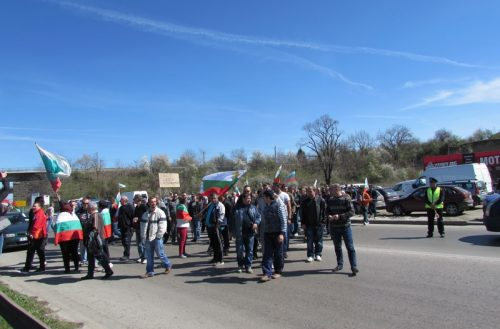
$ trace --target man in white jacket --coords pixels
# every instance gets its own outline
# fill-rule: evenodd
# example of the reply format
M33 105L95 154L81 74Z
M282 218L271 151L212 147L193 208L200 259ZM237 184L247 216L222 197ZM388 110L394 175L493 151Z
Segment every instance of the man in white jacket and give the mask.
M144 213L141 219L140 224L141 236L145 244L145 252L147 261L146 270L146 274L142 277L145 278L154 277L154 252L159 257L165 269L166 275L170 272L172 265L164 251L163 242L162 238L167 228L167 222L166 215L157 205L157 197L153 197L149 199L149 211Z

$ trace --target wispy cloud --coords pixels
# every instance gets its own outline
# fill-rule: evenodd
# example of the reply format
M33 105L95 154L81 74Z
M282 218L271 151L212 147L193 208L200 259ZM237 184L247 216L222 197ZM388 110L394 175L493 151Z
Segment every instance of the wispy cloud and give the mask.
M420 87L428 85L432 85L448 83L458 83L471 80L471 78L451 79L436 78L434 79L423 80L415 81L406 81L401 88L403 89L407 89Z
M336 71L325 66L320 65L302 57L289 54L287 56L283 57L281 61L291 62L313 70L318 72L326 76L343 81L343 82L353 86L360 87L364 88L368 90L373 90L374 88L370 85L363 83L354 81L348 78L342 74Z
M434 56L401 51L368 47L336 45L266 38L227 33L213 30L184 26L163 21L154 20L138 16L130 15L111 10L78 4L73 2L51 0L49 1L64 7L71 8L97 16L105 20L130 25L143 31L159 33L183 39L208 39L219 42L228 43L236 43L249 45L262 46L295 48L340 53L355 53L366 54L390 57L398 57L413 61L448 65L472 68L479 68L485 66L463 62L440 56Z
M433 105L438 106L456 106L470 104L483 104L487 103L492 104L500 104L500 77L487 82L477 81L465 88L453 90L442 90L418 103L406 107L401 110L404 111L417 108L426 107Z
M21 136L8 134L4 134L0 132L0 140L5 141L27 142L52 142L63 143L67 140L55 139L37 138L29 136Z
M354 115L354 117L364 119L371 119L390 120L410 119L412 118L411 116L391 115L385 115L367 114L362 114L358 115Z

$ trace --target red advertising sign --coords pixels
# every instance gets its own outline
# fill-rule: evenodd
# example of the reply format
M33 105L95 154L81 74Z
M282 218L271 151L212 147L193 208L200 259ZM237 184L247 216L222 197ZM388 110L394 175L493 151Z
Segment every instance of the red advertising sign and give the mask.
M447 155L440 155L428 156L424 156L423 160L424 164L424 168L425 170L428 166L433 167L438 167L455 165L462 164L463 162L463 155L461 154L451 154Z
M482 152L479 152L475 153L475 161L478 163L485 163L490 169L490 170L494 169L498 166L500 166L500 150L496 151Z

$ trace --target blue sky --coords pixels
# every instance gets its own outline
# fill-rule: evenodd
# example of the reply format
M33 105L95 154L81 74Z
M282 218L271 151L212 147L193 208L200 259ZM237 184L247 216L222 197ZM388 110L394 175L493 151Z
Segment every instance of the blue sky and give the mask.
M98 152L108 167L131 164L145 156L164 154L175 160L184 150L205 151L208 158L243 147L249 156L255 149L272 155L275 146L282 152L297 151L297 142L304 136L302 126L326 113L338 120L345 136L364 129L373 137L395 124L405 125L422 141L431 138L436 130L445 128L465 138L478 128L499 130L500 108L500 1L398 1L394 0L364 1L228 1L82 1L11 0L0 3L0 142L2 146L0 169L30 168L42 165L33 142L70 160Z

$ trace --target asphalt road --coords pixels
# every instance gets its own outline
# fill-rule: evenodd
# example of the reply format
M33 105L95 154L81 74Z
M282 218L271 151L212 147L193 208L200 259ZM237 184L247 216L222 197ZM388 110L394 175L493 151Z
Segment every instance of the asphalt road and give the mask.
M213 268L207 264L206 244L188 245L187 250L192 256L186 259L171 256L174 266L172 273L144 280L138 278L145 272L145 265L133 263L124 264L117 261L121 253L121 246L111 247L115 273L111 280L79 281L80 274L63 275L60 252L54 246L50 246L48 270L45 274L25 276L14 272L23 265L25 251L9 252L0 257L1 280L17 290L45 301L63 318L77 322L84 322L87 328L325 328L499 328L500 234L487 233L483 226L446 226L446 238L425 239L426 227L419 225L353 225L354 237L360 272L356 277L349 277L347 255L345 270L338 274L330 271L336 264L331 240L325 240L323 262L305 263L305 246L300 239L294 240L285 267L284 278L258 284L259 262L254 265L255 274L237 274L233 251L227 259L223 268ZM169 256L177 254L177 247L169 244L166 251Z

